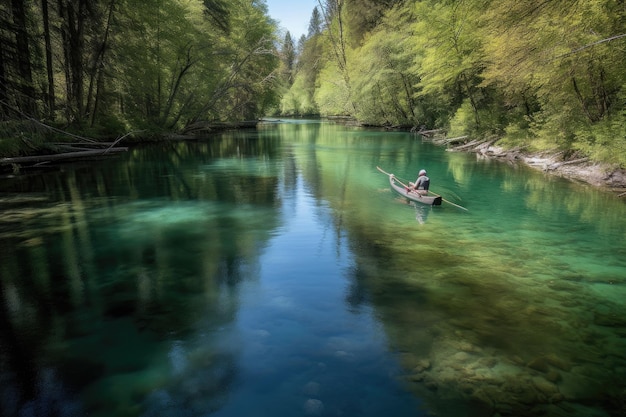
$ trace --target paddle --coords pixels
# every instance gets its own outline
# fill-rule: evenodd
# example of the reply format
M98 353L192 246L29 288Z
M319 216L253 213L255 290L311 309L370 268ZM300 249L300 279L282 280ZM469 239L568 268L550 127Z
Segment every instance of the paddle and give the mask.
M394 177L396 181L407 189L407 192L410 187L403 183L396 177L394 175ZM388 173L384 171L384 170L377 166L377 169L381 172L389 176L392 176L393 174Z
M442 197L442 201L443 201L456 207L466 211L470 211L466 208L451 202L447 200ZM389 173L388 173L379 167L375 167L381 172L389 176L394 175ZM400 181L396 178L396 181L407 189L408 192L409 187L405 184ZM437 194L433 192L433 194L439 195Z
M451 202L447 200L442 197L442 201L443 201L456 207L462 209L466 211L470 211L466 208Z
M410 187L402 182L396 177L392 174L386 172L379 167L377 165L377 169L381 172L391 177L392 176L394 176L395 181L401 185L406 189L407 195L410 191Z

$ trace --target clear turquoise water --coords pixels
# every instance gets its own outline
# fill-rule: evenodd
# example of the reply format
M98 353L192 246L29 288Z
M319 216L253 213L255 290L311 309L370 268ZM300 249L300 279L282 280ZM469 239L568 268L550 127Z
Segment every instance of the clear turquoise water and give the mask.
M1 414L28 416L383 416L490 416L623 416L626 411L626 244L626 205L608 193L521 167L446 151L407 133L373 131L314 121L263 124L257 131L227 133L217 138L136 148L116 159L76 164L0 180L0 305ZM468 212L447 204L434 208L416 207L394 194L376 165L408 181L422 168L428 169L432 189Z

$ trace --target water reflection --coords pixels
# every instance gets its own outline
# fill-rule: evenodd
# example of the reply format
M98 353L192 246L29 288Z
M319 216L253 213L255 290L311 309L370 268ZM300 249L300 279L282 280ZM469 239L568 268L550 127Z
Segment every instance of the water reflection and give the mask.
M133 150L127 156L100 165L69 165L40 177L7 179L2 184L0 231L0 357L3 381L0 406L4 415L40 415L38 409L59 416L246 415L421 415L405 386L434 413L445 416L524 415L602 416L623 414L626 375L624 303L626 283L624 208L600 192L537 173L445 152L404 133L380 133L322 123L262 126L258 134L231 133L198 143L174 143ZM438 190L447 196L463 196L471 213L397 202L377 170L376 165L391 166L399 173L411 173L426 163L438 182Z
M2 312L0 319L3 379L1 408L3 415L139 415L138 400L153 391L144 404L148 413L160 405L156 399L168 394L174 408L203 400L193 411L216 409L223 402L236 373L234 352L202 343L189 349L167 342L172 334L183 336L193 333L199 317L210 317L202 322L214 329L232 323L238 308L237 286L244 280L254 279L259 253L276 225L276 177L262 165L249 163L248 152L258 159L271 157L272 147L260 148L261 142L228 136L219 142L190 145L174 144L132 151L127 162L119 159L97 168L75 165L36 178L36 183L18 177L4 183L0 260ZM198 160L222 153L232 155L235 149L240 172L215 167L225 175L198 176Z
M414 206L416 219L419 224L425 224L429 215L433 209L433 207L431 206L427 206L425 205L412 202L413 203L410 204Z

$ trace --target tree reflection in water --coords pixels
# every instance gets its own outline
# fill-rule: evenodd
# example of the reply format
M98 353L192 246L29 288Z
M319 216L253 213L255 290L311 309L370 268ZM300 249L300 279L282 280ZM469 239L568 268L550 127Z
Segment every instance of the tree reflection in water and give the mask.
M125 158L95 166L75 165L31 179L23 177L4 180L0 224L0 339L2 374L0 405L7 414L31 415L36 407L47 407L53 415L131 416L181 413L243 415L258 404L239 406L252 398L262 402L268 415L300 415L313 404L326 414L416 416L415 396L440 415L621 415L624 395L624 236L624 206L601 192L556 179L432 147L407 134L302 124L273 126L250 135L228 134L216 141L175 143L134 150ZM390 194L375 191L387 186L375 166L393 166L396 172L412 172L427 161L441 188L467 199L469 212L398 204ZM398 385L398 361L403 365L402 380L416 393L414 397Z

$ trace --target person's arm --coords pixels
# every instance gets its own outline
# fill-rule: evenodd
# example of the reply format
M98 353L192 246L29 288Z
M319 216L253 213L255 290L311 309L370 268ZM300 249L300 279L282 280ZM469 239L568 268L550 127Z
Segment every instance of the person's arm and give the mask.
M409 183L412 190L416 190L418 186L420 179L419 175L414 183L411 182Z

